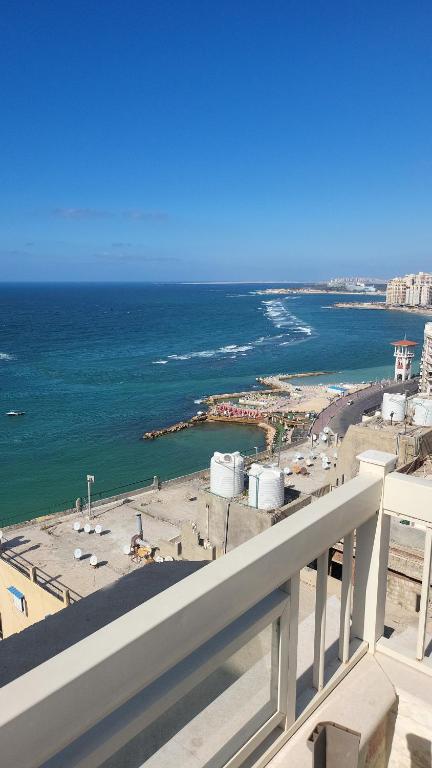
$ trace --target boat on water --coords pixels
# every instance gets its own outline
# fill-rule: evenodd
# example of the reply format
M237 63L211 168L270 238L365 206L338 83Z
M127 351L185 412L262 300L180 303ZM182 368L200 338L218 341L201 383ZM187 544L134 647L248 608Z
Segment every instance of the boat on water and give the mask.
M5 416L21 416L25 415L25 412L23 411L18 411L13 410L6 412Z

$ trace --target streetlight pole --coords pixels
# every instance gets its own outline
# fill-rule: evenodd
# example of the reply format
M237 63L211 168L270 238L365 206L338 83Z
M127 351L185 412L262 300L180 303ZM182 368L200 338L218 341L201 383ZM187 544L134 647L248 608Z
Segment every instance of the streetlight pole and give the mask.
M95 480L95 476L93 475L88 474L87 476L88 496L88 514L90 520L91 518L91 487Z

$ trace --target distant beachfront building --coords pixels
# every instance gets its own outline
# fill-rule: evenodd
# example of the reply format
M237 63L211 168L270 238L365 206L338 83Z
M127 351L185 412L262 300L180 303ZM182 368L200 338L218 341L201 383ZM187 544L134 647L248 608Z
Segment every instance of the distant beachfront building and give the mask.
M390 305L427 306L432 304L432 274L423 272L415 274L408 274L403 277L396 277L389 281L387 285L386 298L386 303Z
M331 280L327 283L328 288L344 289L348 291L357 292L368 292L373 293L377 291L373 284L368 284L368 279L339 277Z
M420 384L419 388L421 392L428 395L432 395L432 322L425 323L424 336L424 341L420 369Z
M390 305L402 305L406 303L406 296L407 286L405 278L400 277L396 277L388 282L386 292L386 303Z

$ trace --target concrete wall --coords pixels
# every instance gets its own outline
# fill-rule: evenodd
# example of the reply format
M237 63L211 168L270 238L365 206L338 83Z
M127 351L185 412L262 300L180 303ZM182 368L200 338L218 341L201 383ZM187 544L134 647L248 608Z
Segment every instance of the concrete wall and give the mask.
M342 480L346 482L358 474L359 463L356 457L364 451L373 449L390 453L396 453L396 439L394 433L386 432L383 430L374 430L369 427L361 425L351 425L338 449L338 456L336 469L330 469L332 485L336 485L336 478L341 484Z
M216 548L216 557L224 553L226 543L226 551L230 551L285 518L311 503L311 496L301 496L277 510L265 511L250 507L246 503L224 498L211 493L204 488L198 492L200 510L199 521L200 537L207 538ZM208 518L208 533L207 530L207 516Z
M270 527L272 523L272 514L264 511L255 509L231 499L226 499L211 493L207 490L200 490L198 495L203 513L200 517L201 521L201 536L208 537L211 543L216 547L217 555L224 553L226 541L226 551L231 550ZM209 529L207 534L206 510L208 506L208 513Z
M342 442L338 448L338 456L336 469L331 470L331 481L334 486L337 480L341 483L343 477L344 483L357 475L359 466L356 456L367 450L375 450L393 453L398 456L397 467L402 466L414 460L417 455L425 456L432 453L432 429L426 430L422 433L416 434L398 434L397 430L393 431L382 429L374 429L370 426L358 424L350 426ZM403 431L403 424L399 427Z
M34 581L28 576L18 570L7 562L0 558L0 613L3 638L6 638L44 619L49 614L53 614L63 609L66 603L53 595ZM20 612L14 603L12 596L7 590L9 586L14 586L25 595L24 606L24 612Z

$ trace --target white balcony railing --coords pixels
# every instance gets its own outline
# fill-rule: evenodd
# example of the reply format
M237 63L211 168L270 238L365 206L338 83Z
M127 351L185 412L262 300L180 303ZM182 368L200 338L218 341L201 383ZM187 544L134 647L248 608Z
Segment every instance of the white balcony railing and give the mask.
M249 541L4 687L0 692L0 751L3 765L25 768L36 766L98 766L127 745L178 702L264 631L270 637L265 698L256 697L257 674L245 674L235 706L224 718L231 721L232 734L205 759L202 765L237 768L273 734L273 741L255 765L264 765L318 706L367 651L373 652L384 631L384 617L392 490L387 495L385 512L383 506L384 475L394 468L395 456L369 450L360 457L360 473L356 478ZM299 695L298 644L300 570L315 560L317 564L311 695L305 698ZM326 650L327 569L329 548L343 538L344 546L342 585L337 657L329 660ZM355 536L355 571L352 557ZM190 757L190 766L199 764Z

